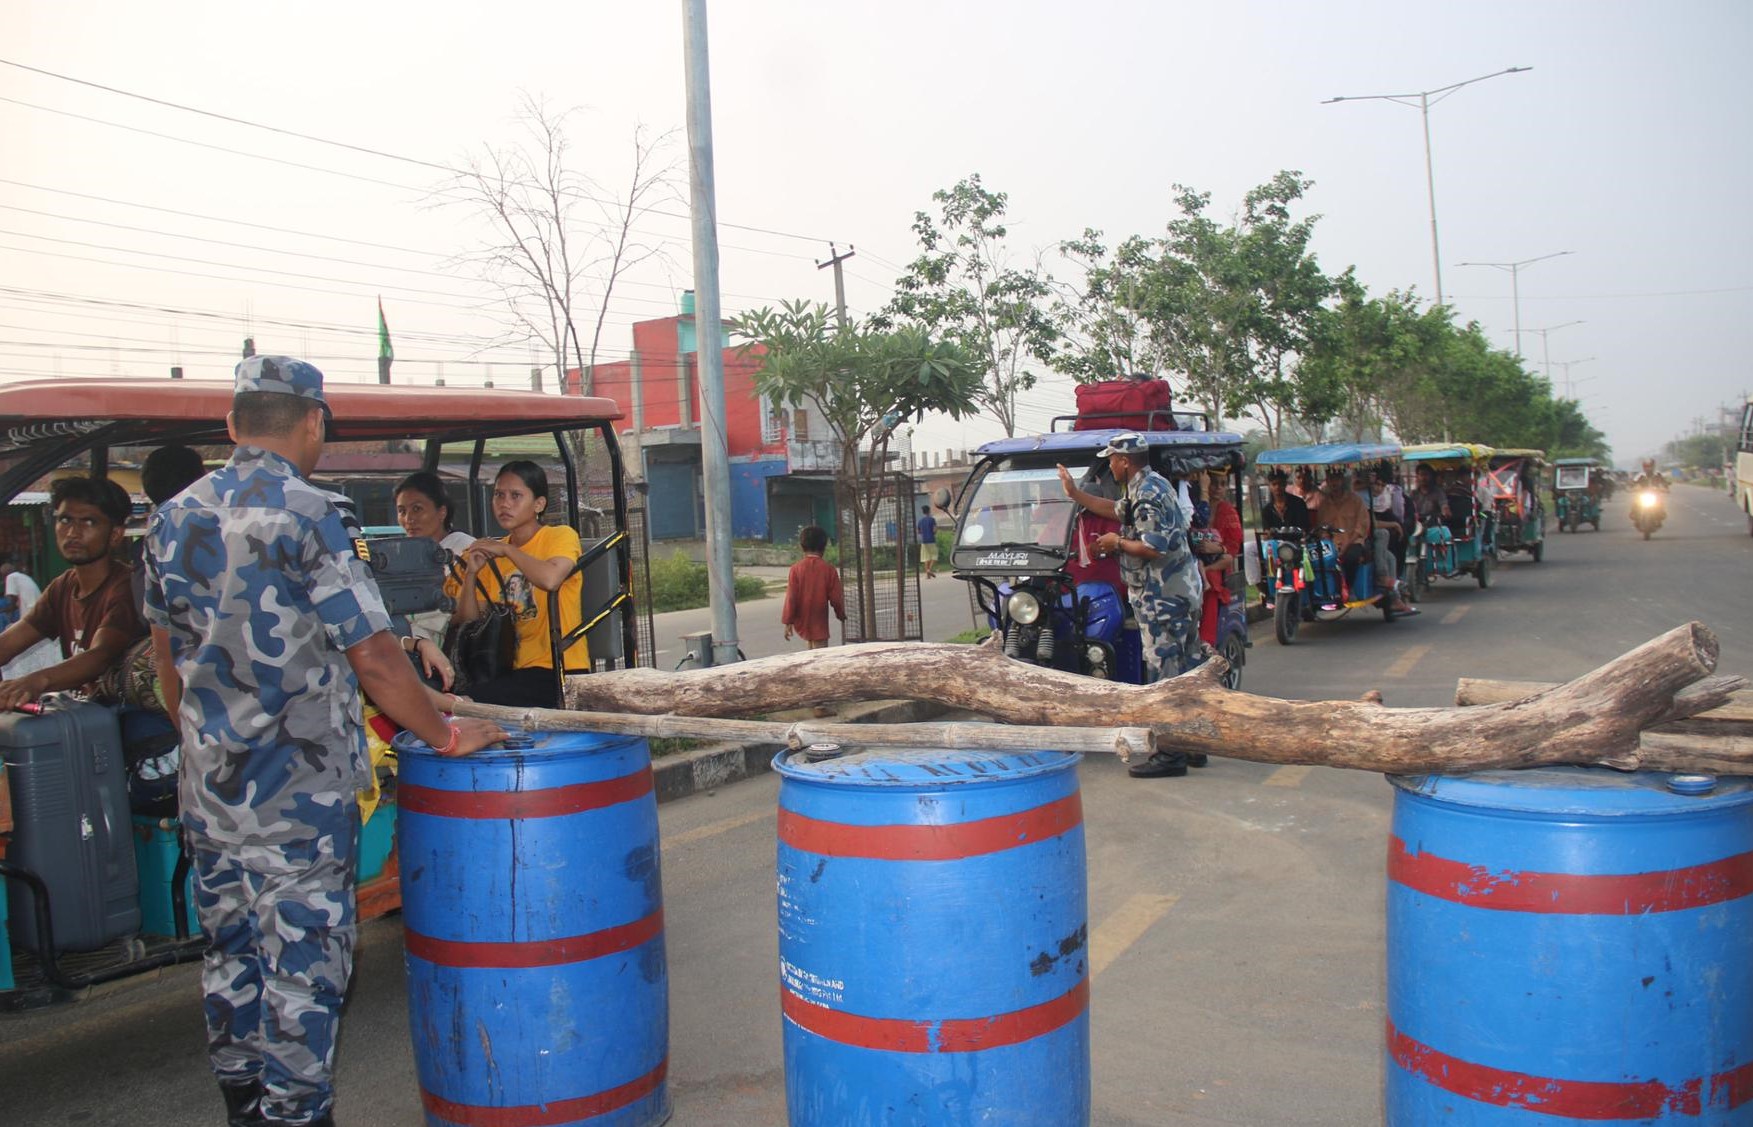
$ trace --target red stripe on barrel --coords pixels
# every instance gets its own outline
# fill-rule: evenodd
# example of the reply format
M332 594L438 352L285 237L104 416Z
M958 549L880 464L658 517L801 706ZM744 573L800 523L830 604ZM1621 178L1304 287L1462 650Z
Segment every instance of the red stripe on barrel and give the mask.
M618 778L529 791L454 791L405 784L398 788L398 801L402 812L463 819L533 819L568 815L609 806L643 797L653 789L651 770L647 767Z
M966 822L943 824L856 825L818 820L781 808L778 818L779 838L784 844L799 850L826 856L905 861L941 861L993 853L1057 837L1082 824L1081 798L1077 792L1025 811Z
M423 935L410 929L405 932L406 953L437 965L461 968L530 968L572 964L630 950L659 935L663 929L663 911L661 907L648 916L630 923L582 935L535 941L496 942L446 940Z
M1655 1080L1611 1082L1548 1078L1491 1067L1455 1058L1400 1032L1389 1019L1386 1028L1389 1056L1402 1068L1441 1089L1477 1102L1577 1120L1651 1120L1669 1113L1697 1117L1708 1109L1735 1109L1753 1098L1753 1061L1705 1080L1702 1076L1673 1087Z
M1698 908L1734 900L1753 894L1753 851L1716 861L1664 871L1626 874L1580 874L1522 871L1492 871L1483 866L1424 853L1412 854L1400 837L1391 838L1388 862L1389 879L1420 893L1477 908L1534 913L1593 915L1636 915Z
M1057 1030L1085 1012L1088 1005L1089 989L1087 977L1062 996L1038 1005L987 1018L927 1019L872 1018L836 1010L804 999L782 986L782 1009L785 1017L807 1031L837 1043L881 1051L919 1053L980 1051L1021 1043Z
M662 1084L667 1074L667 1056L650 1072L626 1084L591 1095L531 1105L505 1107L464 1104L445 1099L423 1089L421 1093L423 1105L428 1113L464 1127L547 1127L605 1114L629 1105L651 1094Z

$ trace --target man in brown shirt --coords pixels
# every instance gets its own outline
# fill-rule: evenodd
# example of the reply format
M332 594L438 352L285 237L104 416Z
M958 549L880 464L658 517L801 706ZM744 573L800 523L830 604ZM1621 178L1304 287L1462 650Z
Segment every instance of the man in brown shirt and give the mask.
M0 634L0 666L44 639L58 640L63 661L15 680L0 682L0 711L13 709L48 692L85 687L121 658L128 646L146 634L133 597L129 569L117 560L131 503L125 491L111 481L89 478L65 478L52 484L50 500L58 548L72 567L51 582L27 616Z
M845 621L842 586L837 569L823 558L827 542L826 531L812 524L800 532L800 547L805 556L788 571L787 590L781 618L787 641L795 635L804 639L810 649L827 647L831 638L828 614L830 607L841 622Z
M1333 467L1328 470L1321 491L1321 504L1310 522L1317 527L1331 526L1337 529L1331 535L1340 563L1344 569L1348 584L1354 585L1357 566L1368 558L1373 528L1369 507L1349 486L1349 478L1343 469ZM1352 598L1366 598L1373 592L1352 592Z

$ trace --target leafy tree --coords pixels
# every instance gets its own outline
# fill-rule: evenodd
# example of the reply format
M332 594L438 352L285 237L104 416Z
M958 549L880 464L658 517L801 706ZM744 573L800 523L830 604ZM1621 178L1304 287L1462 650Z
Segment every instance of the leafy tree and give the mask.
M1719 468L1725 465L1732 455L1735 443L1726 435L1706 433L1680 437L1668 442L1662 450L1664 461L1684 466L1705 469Z
M1055 369L1085 384L1136 374L1156 377L1163 374L1168 357L1144 311L1152 288L1156 250L1148 240L1132 235L1110 250L1101 231L1086 229L1081 238L1060 243L1059 251L1081 274L1077 285L1059 285L1052 313L1063 335L1050 361Z
M926 412L941 412L958 419L974 414L981 400L982 368L956 341L935 339L917 325L888 330L839 324L826 305L799 300L756 309L729 323L731 330L747 342L740 347L747 353L759 346L762 365L753 378L758 392L774 403L794 407L812 404L819 410L840 446L840 480L850 491L854 517L853 544L861 564L858 582L862 621L869 624L875 617L872 532L893 434L902 422L921 419Z
M897 294L872 322L881 331L910 324L939 339L954 342L984 370L976 399L996 416L1008 436L1015 434L1017 394L1034 386L1037 377L1029 364L1049 362L1061 334L1051 312L1051 286L1039 257L1029 266L1013 266L1004 219L1008 196L986 190L977 174L932 195L939 213L916 212L913 228L922 251L896 283Z

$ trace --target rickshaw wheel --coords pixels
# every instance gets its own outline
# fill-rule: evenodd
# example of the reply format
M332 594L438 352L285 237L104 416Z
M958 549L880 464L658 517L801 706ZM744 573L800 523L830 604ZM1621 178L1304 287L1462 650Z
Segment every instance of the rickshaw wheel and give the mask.
M1275 638L1282 645L1290 645L1294 643L1300 624L1300 593L1281 594L1274 611Z
M1229 665L1221 680L1226 689L1239 690L1242 683L1242 664L1245 659L1245 644L1239 635L1233 633L1223 640L1219 653Z
M1489 588L1491 581L1492 563L1493 557L1486 553L1479 558L1475 573L1479 589Z

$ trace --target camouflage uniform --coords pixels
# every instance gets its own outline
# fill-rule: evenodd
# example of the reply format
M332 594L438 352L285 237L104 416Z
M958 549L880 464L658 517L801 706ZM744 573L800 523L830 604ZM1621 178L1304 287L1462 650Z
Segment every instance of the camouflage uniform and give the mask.
M1146 684L1180 674L1196 656L1198 617L1202 594L1197 565L1188 543L1186 518L1168 481L1153 470L1144 467L1129 480L1121 503L1122 538L1141 541L1159 554L1149 561L1125 554L1120 555L1121 568L1140 633Z
M329 1114L337 1019L350 971L355 932L354 867L358 821L355 793L364 780L366 746L358 684L343 652L391 625L368 569L356 555L356 532L329 494L307 481L290 461L270 451L241 445L227 465L200 480L154 515L149 531L147 618L167 631L182 684L180 810L193 860L198 912L208 944L202 976L211 1066L225 1087L259 1080L267 1122L307 1123ZM304 363L271 356L247 360L238 367L238 391L283 391L320 400L321 373Z

